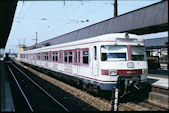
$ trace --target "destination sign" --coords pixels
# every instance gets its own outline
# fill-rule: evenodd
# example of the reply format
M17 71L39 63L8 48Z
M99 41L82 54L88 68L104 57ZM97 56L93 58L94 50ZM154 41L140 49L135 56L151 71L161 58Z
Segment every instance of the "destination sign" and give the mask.
M125 38L119 38L115 40L118 42L137 42L137 39Z

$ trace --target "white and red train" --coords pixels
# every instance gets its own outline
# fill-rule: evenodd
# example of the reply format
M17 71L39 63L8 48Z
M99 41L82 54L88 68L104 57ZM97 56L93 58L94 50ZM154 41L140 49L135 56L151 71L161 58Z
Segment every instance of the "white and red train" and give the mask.
M108 34L86 39L55 45L50 46L21 52L21 56L19 60L24 63L30 64L36 66L47 69L54 72L62 73L62 76L66 76L73 79L77 81L77 83L82 83L84 87L89 87L90 89L111 90L119 85L122 91L123 90L129 87L134 87L138 89L143 86L147 83L147 72L148 68L145 54L144 45L144 39L139 36L133 34L123 33L115 33L113 34Z

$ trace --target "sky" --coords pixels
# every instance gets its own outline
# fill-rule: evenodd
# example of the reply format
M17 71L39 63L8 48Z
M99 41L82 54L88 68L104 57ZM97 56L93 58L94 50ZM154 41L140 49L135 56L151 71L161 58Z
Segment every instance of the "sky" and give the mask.
M21 44L25 44L26 46L30 46L36 43L35 42L36 33L37 31L38 42L41 42L61 35L70 32L90 25L113 17L114 16L114 12L113 1L115 0L95 0L91 1L87 0L84 0L80 1L64 1L66 2L60 1L19 1L16 9L13 23L11 31L5 48L5 52L9 52L9 48L12 54L13 53L17 53L17 45ZM160 1L161 0L118 0L118 15L120 15L131 11ZM144 35L140 35L145 39L162 37L166 37L168 36L168 32L163 32L161 33L152 34ZM90 21L85 21L88 20Z

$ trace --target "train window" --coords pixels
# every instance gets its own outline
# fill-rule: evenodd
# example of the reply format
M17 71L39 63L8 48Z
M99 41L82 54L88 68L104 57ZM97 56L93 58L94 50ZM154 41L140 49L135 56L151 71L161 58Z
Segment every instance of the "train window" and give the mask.
M80 63L80 51L78 51L78 56L77 63Z
M64 61L66 64L67 61L67 56L68 58L67 54L67 51L64 51Z
M58 52L56 52L55 55L55 60L57 63L58 59Z
M52 60L55 61L55 52L53 52L52 56Z
M72 63L72 51L69 51L68 54L69 58L68 56L69 60L69 63Z
M45 60L48 60L48 53L45 53Z
M83 64L88 64L89 62L89 57L88 59L89 55L89 51L87 50L83 50Z
M45 54L45 61L46 59L46 52Z
M48 53L46 53L46 60L48 60L49 56L48 58Z
M138 46L131 46L130 50L131 48L131 52L132 60L137 61L144 61L145 60L145 56L144 47Z
M107 60L107 56L106 53L102 53L101 61L106 61Z
M94 59L97 60L97 48L98 47L94 46Z
M118 45L120 46L110 45L103 45L105 46L101 46L101 61L105 61L120 60L126 60L127 58L126 54L127 52L127 47L126 46L122 46Z

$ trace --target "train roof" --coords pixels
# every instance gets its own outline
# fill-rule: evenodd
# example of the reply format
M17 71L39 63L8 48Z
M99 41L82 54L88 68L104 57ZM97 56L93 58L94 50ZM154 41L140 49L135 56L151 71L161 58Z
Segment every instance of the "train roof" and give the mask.
M49 46L35 49L31 50L28 50L20 53L28 53L39 52L43 50L46 50L55 48L59 47L58 48L62 46L73 45L86 43L97 42L112 41L116 41L117 38L126 38L126 34L127 34L129 39L137 39L137 41L142 42L143 42L143 38L142 38L139 36L134 34L124 33L113 33L109 34L106 34L98 36L91 38L79 40L71 42L68 42L60 44Z

